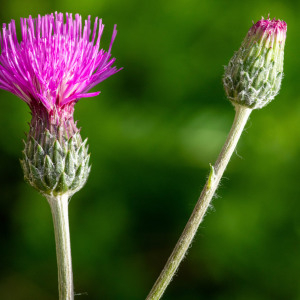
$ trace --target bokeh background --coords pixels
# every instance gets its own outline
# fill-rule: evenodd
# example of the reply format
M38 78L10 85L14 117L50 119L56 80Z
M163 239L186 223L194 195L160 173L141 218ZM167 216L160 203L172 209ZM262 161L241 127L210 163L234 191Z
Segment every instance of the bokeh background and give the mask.
M133 300L145 298L177 240L191 212L209 172L209 164L214 162L225 140L234 116L234 109L223 94L222 79L224 68L246 34L253 21L269 16L284 19L288 25L285 59L285 75L279 96L267 107L253 113L219 188L211 209L203 222L187 258L164 296L166 300L183 300L206 299L221 300L300 299L300 174L300 98L299 94L300 60L299 1L255 0L251 1L167 0L140 1L136 0L86 0L36 1L11 0L1 1L0 18L1 23L27 16L62 11L102 17L106 25L101 45L107 50L114 24L118 23L118 33L112 53L124 70L105 81L98 87L102 92L99 97L81 100L76 106L75 118L79 121L83 137L88 137L92 156L92 171L86 186L72 198L70 205L70 222L76 299L112 299ZM45 199L24 183L19 161L23 147L24 132L28 131L29 109L21 100L5 91L0 91L0 300L57 300L57 274L54 237L50 209Z

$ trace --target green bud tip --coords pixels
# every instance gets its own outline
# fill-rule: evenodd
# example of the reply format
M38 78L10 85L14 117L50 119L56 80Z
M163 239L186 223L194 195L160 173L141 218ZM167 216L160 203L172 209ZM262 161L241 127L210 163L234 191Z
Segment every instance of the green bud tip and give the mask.
M256 109L262 108L275 98L279 91L283 75L283 69L284 47L285 43L287 26L285 22L280 20L272 20L263 18L251 27L240 48L234 55L225 69L225 74L223 80L225 91L230 101L234 104L238 104L249 108Z

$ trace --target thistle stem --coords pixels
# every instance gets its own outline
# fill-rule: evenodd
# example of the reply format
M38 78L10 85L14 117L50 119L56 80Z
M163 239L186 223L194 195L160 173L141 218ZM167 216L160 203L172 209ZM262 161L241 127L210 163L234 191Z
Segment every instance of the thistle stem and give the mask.
M215 164L211 169L209 177L204 187L188 222L172 253L160 275L155 283L146 300L157 300L161 298L165 290L171 281L178 267L185 255L208 208L212 198L217 188L221 178L243 131L245 125L252 110L252 109L242 106L236 104L235 109L236 111L234 121L226 141Z
M58 271L59 298L59 300L74 300L73 281L72 265L71 256L70 234L69 231L68 204L69 200L67 195L59 195L61 196L49 197L47 199L50 205L52 214L55 234L56 248Z

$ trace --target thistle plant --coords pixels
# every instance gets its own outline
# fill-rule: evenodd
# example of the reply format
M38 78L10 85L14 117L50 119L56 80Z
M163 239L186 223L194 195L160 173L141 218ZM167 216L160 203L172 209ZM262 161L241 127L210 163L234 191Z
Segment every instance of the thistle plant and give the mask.
M235 117L226 141L215 164L211 168L209 176L188 222L165 266L149 294L146 300L159 300L172 279L180 263L184 257L208 208L222 176L236 146L246 123L253 109L258 109L267 105L279 92L283 75L283 66L284 48L286 36L286 25L285 21L265 19L263 18L251 27L240 48L234 55L225 69L225 74L223 78L223 82L226 94L233 105L235 109Z
M115 59L111 57L111 49L117 32L115 25L108 52L100 48L100 41L104 27L101 19L96 18L91 31L91 17L84 21L84 27L80 15L76 14L74 19L72 14L65 13L65 22L63 13L50 14L33 19L30 15L27 19L21 19L21 43L17 39L15 20L11 21L8 25L4 24L0 38L1 53L0 58L0 88L11 92L26 102L31 110L32 117L21 162L25 180L48 200L52 213L55 232L56 249L58 268L59 300L70 300L74 298L68 214L68 204L71 196L83 187L87 180L90 170L87 140L83 141L73 117L75 103L81 98L96 96L101 92L87 93L90 89L110 76L119 71L113 64Z

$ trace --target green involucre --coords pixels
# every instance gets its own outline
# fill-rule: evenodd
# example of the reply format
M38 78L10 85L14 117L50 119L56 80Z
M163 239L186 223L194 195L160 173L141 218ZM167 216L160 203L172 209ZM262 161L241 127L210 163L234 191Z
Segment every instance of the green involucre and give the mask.
M223 80L224 87L228 98L234 103L254 109L263 107L273 100L280 90L281 83L283 76L284 40L280 42L276 42L276 38L270 36L262 37L259 39L255 36L250 36L248 35L242 44L240 48L234 55L225 69L225 74Z
M91 168L89 165L90 154L88 154L87 138L83 143L79 131L69 138L63 137L58 138L57 136L50 133L48 129L45 129L44 133L40 134L38 140L33 137L29 134L25 143L25 148L23 152L23 158L20 163L23 169L25 180L32 186L42 194L46 196L53 196L65 194L71 196L80 189L81 189L86 182Z

